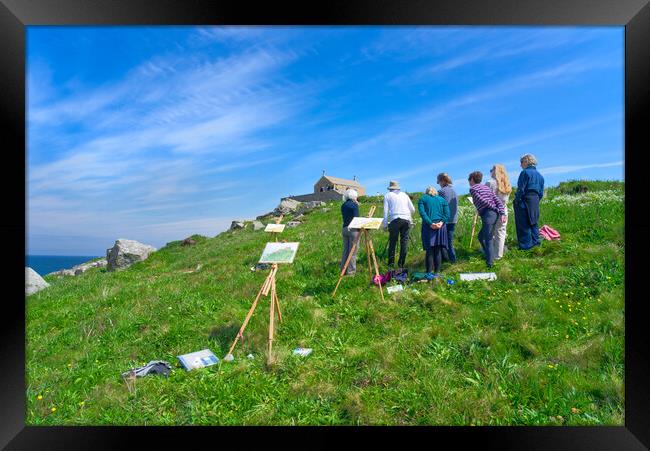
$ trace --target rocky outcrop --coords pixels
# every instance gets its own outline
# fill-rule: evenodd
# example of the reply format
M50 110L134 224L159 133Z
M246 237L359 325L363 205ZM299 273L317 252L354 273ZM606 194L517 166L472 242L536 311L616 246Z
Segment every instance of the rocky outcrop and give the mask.
M246 222L241 220L236 220L232 222L229 230L234 230L241 229L245 228L246 224Z
M39 291L50 286L36 271L35 271L30 267L25 267L25 291L26 295L30 295Z
M134 263L145 260L150 254L152 252L156 251L155 247L138 242L139 241L124 239L118 239L113 247L107 250L107 270L112 271L126 268Z
M187 238L182 241L181 245L184 246L196 245L197 244L196 240L195 240L191 238Z
M261 222L257 220L256 220L252 222L253 226L253 230L256 231L265 229L265 225Z
M98 267L102 268L107 266L107 262L106 258L101 258L101 259L90 261L77 265L76 265L69 269L64 269L50 273L47 275L66 276L76 276L82 274L89 269Z
M302 223L299 221L289 221L286 225L286 226L291 228L296 227Z
M272 213L275 215L285 214L283 215L289 214L295 212L301 203L295 200L291 199L283 199L280 203Z

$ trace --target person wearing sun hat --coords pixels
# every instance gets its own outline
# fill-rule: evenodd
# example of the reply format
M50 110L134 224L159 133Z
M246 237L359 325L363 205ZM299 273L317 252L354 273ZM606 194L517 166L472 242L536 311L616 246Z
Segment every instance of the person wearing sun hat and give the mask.
M412 215L416 210L410 198L406 193L402 192L397 181L390 181L387 192L384 197L384 216L382 226L384 230L388 229L389 233L388 262L388 266L394 266L395 254L398 236L400 240L400 251L398 261L398 268L404 268L407 252L409 236L409 231L413 224Z

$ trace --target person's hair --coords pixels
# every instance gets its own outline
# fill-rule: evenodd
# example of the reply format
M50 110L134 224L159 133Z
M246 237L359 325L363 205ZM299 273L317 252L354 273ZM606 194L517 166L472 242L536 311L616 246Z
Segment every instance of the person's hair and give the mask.
M512 187L504 165L500 164L494 164L493 169L494 177L497 182L497 189L500 193L507 194L511 193Z
M425 189L425 194L428 194L434 196L438 195L438 192L434 186L427 186L426 191Z
M468 180L474 181L474 183L481 183L483 176L481 172L479 171L475 171L471 173L470 173L468 177Z
M530 154L525 154L520 158L520 162L526 164L526 166L530 166L531 165L535 166L537 165L537 161L534 155Z
M356 190L352 189L347 189L343 195L343 201L347 201L349 199L356 201L358 197L358 193Z
M450 185L452 184L452 180L448 174L443 172L443 173L438 174L437 178L437 182L440 184L444 186Z

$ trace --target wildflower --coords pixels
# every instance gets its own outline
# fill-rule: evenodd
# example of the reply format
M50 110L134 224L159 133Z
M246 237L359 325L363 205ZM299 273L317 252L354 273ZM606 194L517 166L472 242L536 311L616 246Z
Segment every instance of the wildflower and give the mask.
M569 337L569 335L565 335L565 339L568 339Z
M78 404L82 407L85 405L85 401L82 401Z
M58 409L56 407L52 407L51 410L52 414L53 413Z
M571 410L572 413L576 414L580 412L580 410L574 407L572 407Z
M43 396L39 394L37 397L38 400L42 400L43 398Z

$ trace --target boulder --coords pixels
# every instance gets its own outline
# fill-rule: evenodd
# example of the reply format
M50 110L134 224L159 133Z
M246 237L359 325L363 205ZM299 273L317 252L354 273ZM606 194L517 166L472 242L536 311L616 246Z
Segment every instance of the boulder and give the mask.
M77 265L76 265L69 269L63 269L48 274L48 275L65 276L74 276L82 274L86 271L91 268L100 267L107 267L107 262L106 258L102 258L94 261L90 261Z
M287 227L291 227L292 228L297 226L301 224L301 222L299 221L289 221L286 225Z
M181 244L183 246L187 246L194 245L197 243L194 239L190 238L185 238Z
M229 230L244 229L246 224L245 221L237 220L233 221L232 222Z
M25 291L26 295L30 295L45 288L49 287L49 284L35 271L30 267L25 267Z
M124 239L118 239L113 247L107 250L107 271L113 271L117 269L123 269L139 261L143 261L148 257L150 253L156 251L155 247L138 242L139 241Z
M274 215L287 214L294 212L300 205L302 203L292 199L283 199L273 212Z
M252 224L253 224L253 230L256 231L265 229L265 225L259 221L258 220L254 220Z
M328 208L323 208L322 211L324 212L328 212L332 209Z

